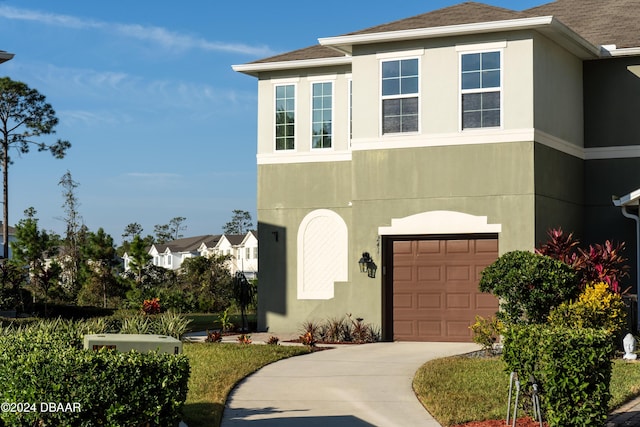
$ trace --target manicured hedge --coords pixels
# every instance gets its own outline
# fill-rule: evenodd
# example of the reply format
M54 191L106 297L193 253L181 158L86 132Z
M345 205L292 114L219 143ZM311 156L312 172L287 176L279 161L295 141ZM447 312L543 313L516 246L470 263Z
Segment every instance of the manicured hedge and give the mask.
M135 352L123 353L107 350L96 352L79 349L70 344L68 339L45 331L29 331L0 336L0 402L20 404L12 410L0 412L0 426L3 422L8 427L34 426L110 426L114 427L163 426L175 426L179 421L181 408L186 398L189 366L186 356L149 353L143 354ZM56 411L50 411L50 403L56 404Z
M609 386L612 371L613 341L611 334L603 329L551 327L544 325L512 325L504 332L504 349L503 358L509 370L517 372L521 382L526 382L532 374L538 381L541 387L541 401L544 415L550 427L577 427L602 426L606 422L610 397Z

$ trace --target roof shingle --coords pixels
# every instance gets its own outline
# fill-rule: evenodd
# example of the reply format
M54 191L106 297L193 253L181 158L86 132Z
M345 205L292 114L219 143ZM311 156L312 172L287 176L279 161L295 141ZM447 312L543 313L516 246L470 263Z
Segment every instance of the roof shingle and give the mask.
M595 45L608 45L615 44L617 48L627 48L640 47L640 7L639 0L557 0L555 1L522 11L518 11L492 6L476 2L466 2L418 15L346 34L346 36L428 28L476 23L548 16L553 16L559 20L585 39ZM317 45L258 60L251 63L265 63L341 57L341 53L324 46Z

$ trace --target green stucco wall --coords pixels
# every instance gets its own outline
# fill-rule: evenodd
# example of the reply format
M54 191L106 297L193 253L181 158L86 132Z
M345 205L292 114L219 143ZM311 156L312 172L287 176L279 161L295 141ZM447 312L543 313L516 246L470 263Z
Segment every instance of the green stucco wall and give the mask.
M629 58L613 58L597 61L585 61L584 66L585 117L585 146L590 148L595 147L606 147L636 145L640 145L640 77L630 71L628 67L640 64L640 60L636 57Z
M260 277L261 291L259 299L259 328L278 332L298 330L304 320L320 321L351 313L380 326L382 313L382 263L379 245L378 228L390 225L392 219L435 210L451 210L477 216L487 216L488 223L503 225L499 237L500 252L533 248L535 237L534 143L504 143L443 147L428 147L408 149L354 151L352 161L296 164L262 165L258 166L258 212L260 247ZM341 216L347 225L349 236L349 281L335 284L335 297L329 300L297 300L297 234L300 223L309 212L319 208L331 209ZM358 272L357 262L363 251L370 252L380 268L378 276L373 280Z
M535 188L536 198L535 202L536 230L536 247L548 240L548 231L553 228L561 228L567 232L572 232L577 236L582 236L584 224L583 217L584 191L584 160L569 155L540 144L535 144Z

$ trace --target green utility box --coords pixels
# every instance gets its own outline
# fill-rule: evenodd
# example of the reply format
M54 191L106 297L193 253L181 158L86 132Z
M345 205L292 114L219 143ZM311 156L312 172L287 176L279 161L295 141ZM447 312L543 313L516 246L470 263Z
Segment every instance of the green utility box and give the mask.
M84 336L84 349L96 351L102 348L113 349L122 352L127 352L131 350L135 350L142 353L153 351L170 354L178 354L182 353L182 342L175 338L163 335L137 334L93 334Z

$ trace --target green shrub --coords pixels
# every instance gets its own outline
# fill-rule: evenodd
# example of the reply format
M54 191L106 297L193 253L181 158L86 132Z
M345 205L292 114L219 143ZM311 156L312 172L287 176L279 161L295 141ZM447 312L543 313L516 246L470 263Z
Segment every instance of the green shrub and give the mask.
M496 343L502 333L504 327L501 321L494 316L487 318L477 315L476 314L474 323L469 328L471 329L473 337L472 338L474 342L480 345L485 352L489 353L493 348L494 343Z
M189 364L186 356L136 352L122 353L106 350L95 352L82 350L69 346L69 342L50 331L39 329L0 337L0 383L4 384L0 392L0 402L28 402L36 404L38 410L41 402L80 404L81 411L55 412L0 412L0 426L3 422L8 427L18 427L29 425L82 427L103 426L173 426L181 419L180 410L186 398Z
M550 427L575 427L602 426L606 420L610 396L609 385L611 377L613 349L611 334L603 329L581 328L574 329L541 325L514 325L505 331L503 358L509 370L517 372L520 379L526 381L532 375L538 380L541 387L541 400L543 411Z
M576 302L565 302L551 312L549 319L550 324L558 326L564 326L570 328L602 328L615 335L621 332L626 326L626 309L623 301L621 295L610 291L609 286L603 282L586 286Z
M579 292L578 280L575 271L567 264L549 257L525 251L513 251L505 254L492 264L483 270L479 286L481 291L491 293L500 299L500 308L499 317L508 323L545 323L552 308L558 306L563 302L576 298Z

